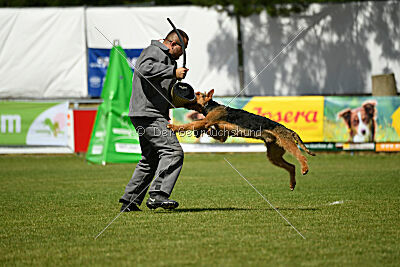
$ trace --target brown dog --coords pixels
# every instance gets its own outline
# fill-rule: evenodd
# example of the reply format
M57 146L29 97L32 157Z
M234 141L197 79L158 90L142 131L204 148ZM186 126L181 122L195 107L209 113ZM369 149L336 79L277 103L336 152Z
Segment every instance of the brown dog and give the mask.
M293 190L296 184L295 173L295 165L287 162L282 156L288 151L297 158L301 165L303 175L307 174L309 170L306 157L303 156L296 144L296 143L305 151L310 155L315 156L315 154L309 151L300 138L297 133L276 122L264 117L250 113L240 109L235 109L219 104L211 99L215 91L212 90L206 94L196 92L196 103L185 106L186 108L195 110L203 114L206 118L183 125L177 125L169 124L168 127L176 132L189 131L187 130L198 131L205 131L212 137L224 142L228 136L251 138L263 140L267 148L267 157L273 164L288 171L290 175L290 189Z

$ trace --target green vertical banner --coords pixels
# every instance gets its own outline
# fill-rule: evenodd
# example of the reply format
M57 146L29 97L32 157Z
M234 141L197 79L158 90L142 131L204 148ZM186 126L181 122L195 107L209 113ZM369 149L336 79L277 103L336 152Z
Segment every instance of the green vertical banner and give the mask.
M129 102L132 90L132 71L126 59L126 55L123 49L119 46L112 48L110 55L109 64L101 96L104 101L98 109L86 158L90 162L104 165L107 163L129 163L138 162L141 158L141 153L138 136L128 117L129 109Z

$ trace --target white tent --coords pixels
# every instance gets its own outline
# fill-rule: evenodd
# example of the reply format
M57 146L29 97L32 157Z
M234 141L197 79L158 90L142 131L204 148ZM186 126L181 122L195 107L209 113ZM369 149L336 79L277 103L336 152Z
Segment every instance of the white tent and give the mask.
M188 33L190 38L187 54L187 66L190 70L185 80L197 90L203 91L215 88L217 96L232 96L239 92L236 21L223 12L218 12L214 9L191 6L176 6L172 7L127 7L53 8L5 8L0 10L0 98L84 98L88 96L87 73L87 48L111 48L111 44L101 35L103 34L111 41L118 39L124 49L144 48L154 39L162 39L172 29L166 19L171 18L175 25ZM284 17L272 18L264 12L242 19L245 81L244 95L308 95L312 94L333 95L366 94L371 93L371 75L394 72L399 85L400 73L400 3L396 1L369 1L341 4L314 4L305 13Z
M84 8L23 8L19 9L7 8L0 11L0 98L78 98L87 97L86 50L84 28Z

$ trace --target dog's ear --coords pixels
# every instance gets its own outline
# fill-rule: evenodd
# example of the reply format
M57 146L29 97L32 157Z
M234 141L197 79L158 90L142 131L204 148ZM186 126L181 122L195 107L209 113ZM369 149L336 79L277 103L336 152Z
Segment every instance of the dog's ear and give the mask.
M195 93L196 96L200 96L201 95L201 91L200 93L199 91Z
M351 128L351 111L348 107L347 109L343 110L338 113L338 117L343 119L348 127L349 128Z
M207 97L209 98L213 98L212 97L214 93L214 89L211 90L207 93Z
M363 103L362 108L364 108L366 115L367 113L369 117L372 118L376 115L375 114L376 108L375 110L376 102L374 101L368 101Z

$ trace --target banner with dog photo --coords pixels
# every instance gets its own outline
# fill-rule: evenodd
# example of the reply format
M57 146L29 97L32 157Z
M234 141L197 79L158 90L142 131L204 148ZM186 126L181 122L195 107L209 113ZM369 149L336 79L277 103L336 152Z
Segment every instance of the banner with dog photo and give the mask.
M241 97L233 99L231 98L214 98L214 100L223 105L228 105L233 108L242 109L251 113L266 117L282 124L298 133L304 142L321 142L323 139L323 128L324 98L321 96L303 96L299 97ZM172 110L173 123L178 125L187 123L204 118L204 116L196 111L192 111L180 108ZM177 135L181 143L217 143L220 142L204 134L197 138L193 132L188 132ZM260 140L245 138L229 137L225 143L263 143Z
M352 142L356 143L369 142L396 142L400 141L400 97L386 97L325 97L324 120L324 142Z

